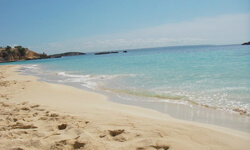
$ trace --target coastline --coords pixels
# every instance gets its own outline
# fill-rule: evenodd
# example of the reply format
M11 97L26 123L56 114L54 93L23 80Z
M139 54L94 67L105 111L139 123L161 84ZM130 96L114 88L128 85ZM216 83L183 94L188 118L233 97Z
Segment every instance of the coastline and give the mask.
M162 101L148 100L141 97L128 97L125 95L121 95L118 93L103 89L94 88L85 83L84 85L78 83L82 83L80 82L68 82L67 81L71 79L68 77L81 77L81 76L69 74L65 74L65 72L54 73L48 72L49 73L44 73L40 71L35 71L37 66L33 65L31 66L21 66L19 69L22 75L34 76L39 78L38 81L43 81L48 83L59 84L63 85L70 86L87 91L102 94L108 97L108 101L114 102L120 104L124 104L130 106L135 106L149 109L166 114L174 118L182 120L189 121L218 126L224 127L243 132L250 133L250 117L246 114L241 114L237 112L233 111L229 111L224 109L217 109L213 107L208 107L196 104L188 103L179 103L169 101L169 102ZM66 82L61 82L65 80Z
M11 117L11 115L1 115L1 128L0 132L3 140L0 141L0 148L8 149L11 144L13 148L19 147L37 149L47 149L52 147L67 148L75 145L84 145L79 148L90 149L161 149L168 149L167 146L171 149L249 149L250 145L249 133L245 133L225 128L180 120L178 120L156 111L134 106L129 106L115 103L107 100L106 96L97 93L89 92L68 86L37 81L37 77L20 75L16 72L17 66L0 66L1 68L1 109L8 107L6 105L17 108L20 103L20 109L17 114L17 117L20 116L38 113L36 117L30 115L31 122L37 127L34 133L28 129L10 129L4 130L3 127L8 127L19 122L4 121L5 117ZM37 105L50 113L47 117L46 122L52 118L53 124L51 125L47 124L38 118L45 117L43 112L34 112L39 111L31 107ZM64 130L57 129L57 125L65 123L69 126ZM25 145L24 143L34 139L41 142L31 142ZM29 130L25 136L19 132L24 130ZM29 108L27 111L23 110L24 106ZM49 125L50 130L46 129L45 125ZM17 131L20 135L18 136L10 136L16 134ZM54 112L60 116L54 115L50 112ZM20 141L13 144L16 140ZM41 134L34 134L37 132Z

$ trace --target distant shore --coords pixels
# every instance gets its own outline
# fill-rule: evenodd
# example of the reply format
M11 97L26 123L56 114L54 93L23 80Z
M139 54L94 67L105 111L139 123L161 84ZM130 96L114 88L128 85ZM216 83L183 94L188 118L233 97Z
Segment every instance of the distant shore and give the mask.
M0 149L67 149L134 149L138 150L147 149L216 149L220 150L237 149L250 149L250 134L224 128L178 120L158 112L151 110L137 107L118 104L108 101L106 96L95 93L85 91L68 86L53 84L37 81L36 77L20 75L16 72L18 66L0 66L0 108L1 113L0 118L0 133L1 137L0 144Z

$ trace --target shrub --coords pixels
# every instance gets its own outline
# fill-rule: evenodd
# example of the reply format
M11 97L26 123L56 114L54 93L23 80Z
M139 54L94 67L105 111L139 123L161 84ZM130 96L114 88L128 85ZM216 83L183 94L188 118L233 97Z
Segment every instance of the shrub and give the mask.
M18 48L18 52L19 52L21 56L25 56L26 50L25 48Z
M15 46L15 48L20 49L23 47L21 46Z
M9 47L8 45L5 49L6 51L10 51L11 49L10 45Z

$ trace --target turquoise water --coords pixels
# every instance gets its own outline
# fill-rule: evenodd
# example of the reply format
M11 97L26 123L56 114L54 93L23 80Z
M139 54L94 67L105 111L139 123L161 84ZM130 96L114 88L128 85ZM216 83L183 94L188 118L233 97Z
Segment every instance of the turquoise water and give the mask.
M150 101L160 101L168 103L180 103L188 105L204 105L210 107L224 110L247 111L248 115L250 112L250 46L234 45L226 46L190 46L172 47L132 50L127 53L112 54L106 55L90 55L67 57L56 59L39 60L13 63L16 64L25 64L23 70L30 71L36 73L43 74L47 81L52 81L65 84L70 83L74 83L87 88L109 92L117 94L125 100Z

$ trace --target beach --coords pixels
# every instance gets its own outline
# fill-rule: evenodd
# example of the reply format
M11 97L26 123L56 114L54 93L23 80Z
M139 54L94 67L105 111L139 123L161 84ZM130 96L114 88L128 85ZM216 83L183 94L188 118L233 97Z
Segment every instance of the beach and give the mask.
M108 101L108 97L100 94L86 91L69 86L49 83L38 81L37 77L22 75L16 72L19 66L0 66L0 108L0 138L0 149L98 149L134 149L138 150L149 149L200 149L250 149L250 138L249 133L246 133L221 127L191 122L179 120L170 117L165 114L152 110L138 107L119 104Z

